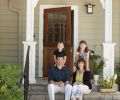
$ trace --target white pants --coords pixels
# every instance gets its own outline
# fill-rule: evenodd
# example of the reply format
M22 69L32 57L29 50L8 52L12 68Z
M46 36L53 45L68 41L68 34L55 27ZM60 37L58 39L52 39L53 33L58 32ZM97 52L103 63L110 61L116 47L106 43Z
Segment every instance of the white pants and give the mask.
M70 84L66 84L65 87L60 87L56 85L52 84L50 84L48 85L48 89L49 99L51 100L55 100L55 93L59 92L64 93L65 93L65 100L70 100L71 93L72 87Z
M80 98L80 100L82 100L82 98L83 94L87 94L91 92L91 91L87 85L82 85L84 84L80 85L74 85L72 89L72 96L74 99L75 100L77 99L75 98Z

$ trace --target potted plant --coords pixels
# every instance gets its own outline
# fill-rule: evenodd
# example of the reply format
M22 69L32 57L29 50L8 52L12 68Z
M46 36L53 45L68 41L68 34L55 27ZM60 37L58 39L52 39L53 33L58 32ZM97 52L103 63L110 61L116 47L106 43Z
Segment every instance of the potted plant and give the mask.
M94 77L95 85L99 84L97 82L99 78L100 73L103 71L104 61L101 57L102 56L97 55L95 52L92 54L90 54L90 66L92 71L94 75Z
M112 77L108 77L103 79L100 84L100 89L101 87L100 92L115 92L116 91L115 88L114 88L117 77L117 74L113 75Z
M19 82L22 70L23 69L19 66L14 64L3 64L1 65L0 66L0 100L23 100L23 93L22 89L18 86L18 82Z
M115 68L115 72L116 72L118 76L117 79L118 89L120 92L120 63L118 63Z

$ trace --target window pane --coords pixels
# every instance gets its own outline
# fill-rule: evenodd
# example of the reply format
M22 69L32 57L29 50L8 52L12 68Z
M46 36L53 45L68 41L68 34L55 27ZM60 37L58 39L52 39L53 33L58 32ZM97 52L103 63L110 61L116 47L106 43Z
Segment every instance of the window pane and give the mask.
M49 13L48 14L48 33L50 33L48 36L48 41L49 43L53 43L56 42L61 41L65 42L66 38L66 12L51 12Z
M53 41L53 34L50 34L49 32L48 37L48 43L52 43Z

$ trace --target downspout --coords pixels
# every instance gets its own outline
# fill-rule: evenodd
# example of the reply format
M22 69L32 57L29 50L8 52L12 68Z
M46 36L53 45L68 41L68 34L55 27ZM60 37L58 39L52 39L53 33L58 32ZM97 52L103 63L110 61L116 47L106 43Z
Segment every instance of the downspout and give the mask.
M22 58L21 55L22 54L21 49L22 48L21 41L21 35L22 37L21 30L21 11L20 10L15 8L12 6L13 0L9 0L8 6L10 10L18 14L19 19L18 20L18 25L19 23L18 28L18 63L21 65Z

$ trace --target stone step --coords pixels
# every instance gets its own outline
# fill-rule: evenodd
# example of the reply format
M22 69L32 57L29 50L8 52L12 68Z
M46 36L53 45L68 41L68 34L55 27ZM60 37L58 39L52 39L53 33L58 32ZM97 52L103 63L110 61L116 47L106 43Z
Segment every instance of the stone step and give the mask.
M28 92L29 96L29 100L49 100L48 95L47 87L49 83L48 82L46 79L41 78L39 79L38 80L36 84L30 84L29 87L29 94ZM89 94L84 94L83 97L84 100L120 100L120 93L118 92L111 94L113 93L109 93L105 94L107 93L101 93L97 91L99 90L98 86L97 86L93 84L92 92ZM54 100L64 100L64 94L60 93L57 93L55 96L56 99Z
M49 85L44 85L38 84L40 85L29 85L29 90L32 91L38 91L47 92L47 86Z
M32 92L33 91L29 92L29 100L49 100L48 93L49 92L42 92L40 91ZM55 100L64 100L64 94L62 93L56 93L55 96Z
M48 84L30 84L29 87L30 92L31 90L34 91L38 91L47 92ZM99 88L98 84L97 86L93 84L92 85L92 91L97 92L98 92L100 88ZM116 84L115 89L117 92L118 90L118 86Z
M84 94L83 96L84 100L120 100L120 92L110 93L103 93L97 92L99 93L95 92L93 92L89 94Z
M30 84L29 86L29 90L37 90L45 92L47 92L47 87L49 83L48 82L47 78L40 78L36 80L38 81L34 84ZM92 91L99 91L99 86L94 84L93 79L92 81ZM118 85L115 85L115 90L118 91Z
M110 93L103 93L93 92L89 94L84 94L83 96L83 100L120 100L120 92ZM49 100L48 93L46 92L42 92L40 91L32 92L33 91L29 92L29 100ZM55 100L64 100L64 94L60 93L56 93L58 94L55 94Z
M38 83L34 84L30 84L29 87L30 92L31 90L35 91L39 91L38 90L43 92L47 92L47 88L49 83L44 83L46 84L41 83L37 84ZM98 91L99 87L93 84L92 85L92 91Z

